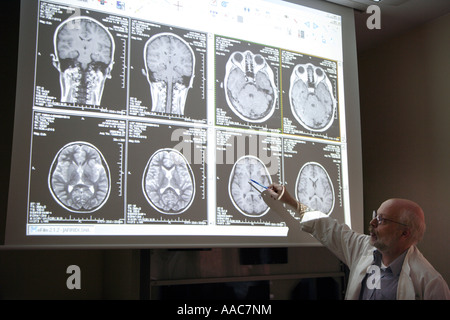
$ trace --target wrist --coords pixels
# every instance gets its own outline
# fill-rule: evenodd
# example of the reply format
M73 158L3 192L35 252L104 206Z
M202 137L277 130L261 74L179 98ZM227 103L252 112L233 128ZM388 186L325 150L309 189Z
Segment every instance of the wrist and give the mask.
M296 201L296 209L297 213L299 213L301 219L305 213L311 210L310 209L308 206L307 206L298 201Z

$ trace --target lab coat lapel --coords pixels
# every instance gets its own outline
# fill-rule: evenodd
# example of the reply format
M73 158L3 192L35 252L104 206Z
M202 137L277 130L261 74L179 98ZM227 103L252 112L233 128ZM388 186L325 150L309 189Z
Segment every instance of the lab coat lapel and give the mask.
M408 250L402 268L399 279L397 291L397 300L415 300L415 291L412 280L410 276L410 266L409 262L412 255L413 255L416 247L412 246Z
M346 299L351 300L358 300L360 294L362 281L366 274L368 267L372 264L373 260L373 250L369 250L366 255L363 255L353 271L353 275L349 275L349 281L347 290Z

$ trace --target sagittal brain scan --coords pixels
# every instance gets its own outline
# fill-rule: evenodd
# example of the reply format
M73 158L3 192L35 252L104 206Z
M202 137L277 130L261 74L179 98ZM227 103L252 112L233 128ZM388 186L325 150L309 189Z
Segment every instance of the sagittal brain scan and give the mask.
M102 207L107 200L110 192L110 170L103 156L97 148L86 142L74 142L66 145L60 149L53 162L50 170L48 182L50 191L55 200L63 207L71 212L80 213L91 213Z
M300 124L307 129L314 131L323 131L329 128L333 122L334 115L336 107L336 101L332 93L332 88L331 83L323 69L309 63L296 65L291 75L290 82L290 89L289 93L291 108L295 117Z
M264 215L268 212L269 208L262 198L261 193L254 189L248 182L250 179L254 179L263 185L270 185L272 182L271 177L266 167L261 160L253 156L243 156L234 164L229 181L229 195L235 207L244 215L250 217L260 217Z
M194 75L195 59L194 53L189 44L180 37L171 33L160 33L150 38L145 45L144 50L144 60L146 68L145 72L150 86L152 102L152 111L180 115L184 115L185 104L189 89L192 87Z
M327 172L323 166L316 162L308 162L300 169L296 183L296 195L298 200L312 209L320 211L327 214L330 214L334 206L334 189L330 178Z
M258 54L254 54L249 50L244 52L234 52L230 57L226 64L225 87L226 100L230 108L237 116L246 121L259 123L265 121L270 118L274 111L276 102L276 87L274 83L274 76L273 72L262 55Z
M75 17L67 20L60 24L56 30L54 36L54 47L53 64L58 70L60 74L61 98L61 102L84 104L100 105L105 82L110 76L113 65L114 47L115 47L113 37L103 25L94 19L87 17Z
M193 201L195 194L195 182L192 169L184 156L178 150L166 148L156 151L151 157L148 162L144 172L143 183L143 190L147 200L158 212L165 214L180 214L189 208Z

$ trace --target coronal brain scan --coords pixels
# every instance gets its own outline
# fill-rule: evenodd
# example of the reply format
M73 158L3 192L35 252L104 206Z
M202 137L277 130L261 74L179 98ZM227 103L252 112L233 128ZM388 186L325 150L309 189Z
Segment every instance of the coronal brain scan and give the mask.
M195 61L194 53L189 44L180 37L171 33L161 33L150 38L145 45L144 51L145 71L150 87L152 102L152 111L180 115L184 115L184 111L188 92L192 85L194 77Z
M195 182L192 169L184 156L178 150L166 148L156 151L149 160L145 169L143 180L143 190L148 202L159 212L165 214L180 214L189 208L193 201L195 194Z
M227 102L232 111L243 120L257 123L266 121L273 114L276 103L276 89L273 72L262 55L258 54L254 54L249 50L244 52L234 52L230 57L226 64L225 85L225 93Z
M71 212L80 213L90 213L95 211L102 207L107 200L110 192L110 174L108 165L99 150L92 145L86 142L73 142L62 147L56 156L51 167L49 175L49 187L52 195L57 202L63 207Z
M263 185L269 186L272 182L271 177L266 167L261 160L253 156L243 156L234 164L229 181L229 191L230 197L234 205L243 215L251 217L260 217L264 215L268 212L269 208L262 198L261 193L256 190L248 183L250 179L254 179Z
M294 115L301 125L307 129L314 131L323 131L329 128L332 124L336 106L336 101L332 94L333 90L330 81L322 68L317 67L310 63L306 64L299 64L293 69L290 80L290 89L289 93L291 108Z
M89 17L75 17L67 20L60 24L56 30L54 36L54 47L53 64L58 70L60 74L61 98L61 102L84 104L100 105L105 82L110 76L114 61L114 41L112 36L106 28L99 22Z
M299 201L314 210L320 211L327 214L330 214L334 206L334 189L330 178L327 172L323 166L316 162L308 162L300 169L296 183L296 194L298 201Z

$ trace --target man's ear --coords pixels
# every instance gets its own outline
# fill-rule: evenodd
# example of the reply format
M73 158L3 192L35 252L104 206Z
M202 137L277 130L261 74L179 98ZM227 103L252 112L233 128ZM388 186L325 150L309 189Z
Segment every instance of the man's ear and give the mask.
M400 235L406 239L410 238L411 234L411 232L409 228L405 228L402 233L402 234Z

